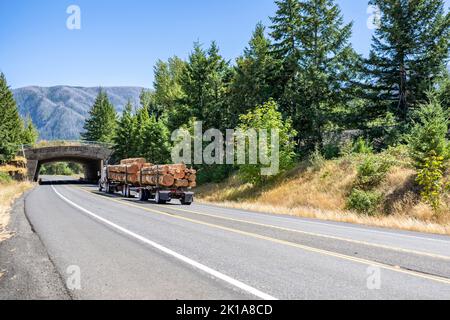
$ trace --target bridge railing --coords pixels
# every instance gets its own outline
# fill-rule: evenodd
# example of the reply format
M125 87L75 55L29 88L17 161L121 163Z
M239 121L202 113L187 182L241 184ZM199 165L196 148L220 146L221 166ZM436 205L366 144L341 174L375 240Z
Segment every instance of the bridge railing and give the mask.
M51 147L70 146L96 146L103 147L111 149L114 145L110 143L97 142L80 140L55 140L49 141L43 140L31 145L23 145L23 149L35 149Z

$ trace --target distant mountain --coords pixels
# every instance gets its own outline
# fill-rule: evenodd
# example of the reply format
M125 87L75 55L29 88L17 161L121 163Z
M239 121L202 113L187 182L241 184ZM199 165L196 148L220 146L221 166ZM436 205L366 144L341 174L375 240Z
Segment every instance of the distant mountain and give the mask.
M47 140L55 140L59 139L72 140L79 139L83 128L84 121L96 98L99 88L72 87L68 86L44 87L31 86L12 90L22 116L30 115L40 134L40 139ZM122 111L129 99L135 106L139 105L139 97L143 88L139 87L103 87L118 112Z

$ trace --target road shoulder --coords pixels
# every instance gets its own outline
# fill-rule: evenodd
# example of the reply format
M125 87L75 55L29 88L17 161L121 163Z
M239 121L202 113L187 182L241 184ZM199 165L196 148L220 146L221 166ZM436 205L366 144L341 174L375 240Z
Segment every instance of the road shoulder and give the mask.
M59 274L51 261L45 248L37 234L35 233L26 216L25 207L25 200L29 192L28 192L15 201L11 211L11 217L8 229L13 233L13 237L5 241L0 243L0 271L5 274L0 278L0 300L62 300L71 299Z

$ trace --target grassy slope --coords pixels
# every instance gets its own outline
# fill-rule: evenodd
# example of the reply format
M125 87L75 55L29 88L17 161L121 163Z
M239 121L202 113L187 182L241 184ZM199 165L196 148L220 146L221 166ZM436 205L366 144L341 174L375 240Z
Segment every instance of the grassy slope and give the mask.
M325 161L322 165L315 168L305 163L300 164L294 169L273 181L262 186L255 186L243 183L235 176L223 183L200 186L197 191L199 201L213 203L224 206L278 214L284 214L328 220L357 223L377 226L443 234L450 234L450 203L448 195L444 200L444 208L440 214L434 214L430 207L421 202L415 182L415 171L411 168L409 159L404 149L395 149L378 156L389 157L394 164L386 178L377 189L385 195L383 203L378 207L378 214L374 216L368 216L346 211L347 198L354 185L357 174L357 168L365 156L361 155L349 155L336 160Z
M32 184L29 182L10 182L8 183L0 183L0 242L6 239L11 235L5 230L9 222L9 212L12 204L14 200L18 198L21 194L32 187Z

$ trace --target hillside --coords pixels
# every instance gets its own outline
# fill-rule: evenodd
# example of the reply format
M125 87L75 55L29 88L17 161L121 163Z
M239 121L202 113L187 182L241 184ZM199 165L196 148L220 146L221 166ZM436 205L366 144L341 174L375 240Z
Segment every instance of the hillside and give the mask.
M447 193L442 200L443 204L442 210L436 215L428 205L420 201L419 191L415 182L416 174L405 148L400 147L391 149L381 154L374 155L350 154L334 160L305 161L298 164L295 168L275 179L259 186L244 182L236 174L224 183L202 185L196 191L198 200L202 202L216 204L220 206L243 209L259 212L265 212L336 221L442 234L450 234L450 197ZM358 169L369 158L378 162L382 161L389 163L389 169L379 179L379 183L372 191L379 196L370 213L359 213L348 208L349 198L358 180ZM379 172L375 172L373 176L379 176Z
M40 134L40 139L46 140L65 139L70 140L79 139L85 119L91 106L94 102L99 88L72 87L68 86L44 87L31 86L12 90L22 116L30 115ZM105 87L104 89L107 93L111 101L120 113L129 99L135 105L139 105L139 98L142 88L138 87Z

